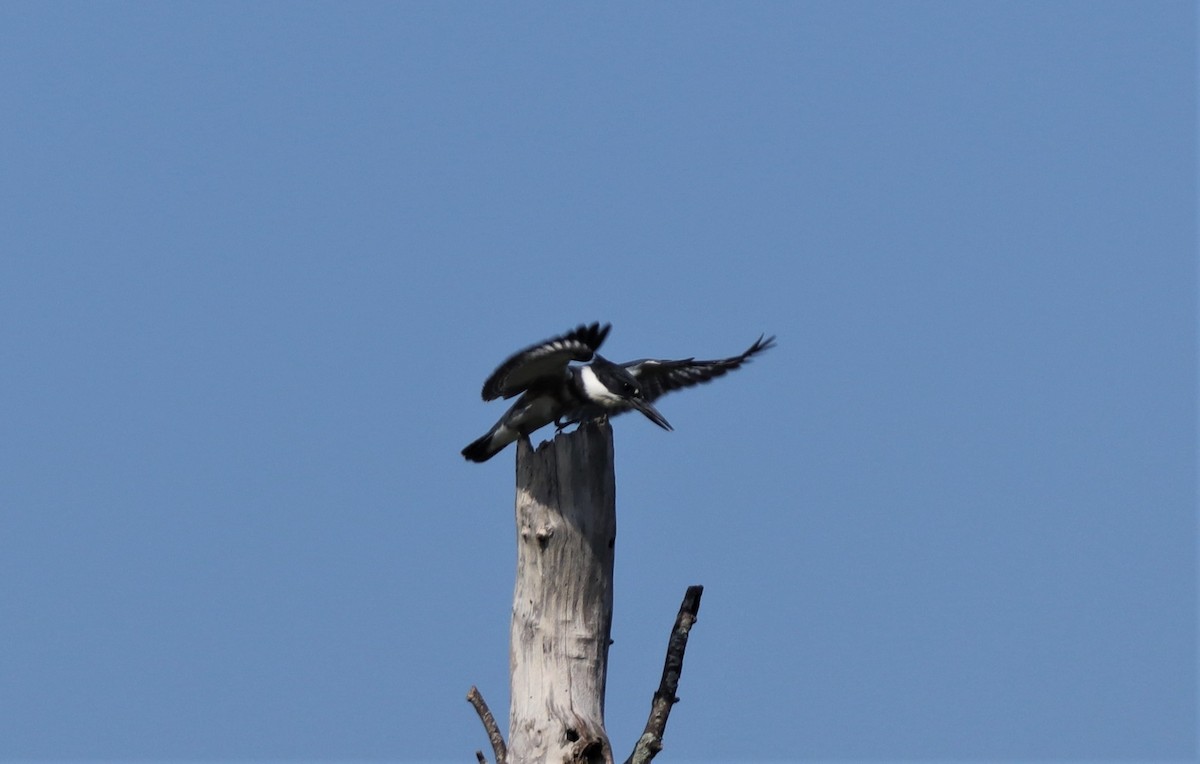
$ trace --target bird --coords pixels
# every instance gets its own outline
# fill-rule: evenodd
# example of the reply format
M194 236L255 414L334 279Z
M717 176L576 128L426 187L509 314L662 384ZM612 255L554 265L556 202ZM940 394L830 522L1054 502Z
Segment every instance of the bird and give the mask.
M593 322L532 345L510 356L486 379L481 393L484 401L521 396L486 434L469 444L460 452L468 461L485 462L519 438L524 438L544 426L554 423L558 432L573 424L607 418L630 411L637 411L666 431L674 429L652 403L668 392L707 382L738 368L756 355L774 346L776 338L763 335L744 352L728 358L696 361L693 357L679 360L641 359L620 364L611 362L597 352L611 330L611 325Z

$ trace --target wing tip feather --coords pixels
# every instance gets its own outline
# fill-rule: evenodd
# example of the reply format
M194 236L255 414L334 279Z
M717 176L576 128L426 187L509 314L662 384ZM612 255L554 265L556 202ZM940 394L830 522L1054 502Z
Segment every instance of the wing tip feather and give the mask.
M485 382L481 391L482 400L486 402L503 397L511 397L521 391L504 392L504 375L500 372L518 356L549 344L557 342L572 341L579 342L590 350L589 357L581 360L589 360L603 343L612 327L611 323L601 323L597 321L589 324L580 324L574 329L527 347L512 356L494 372Z

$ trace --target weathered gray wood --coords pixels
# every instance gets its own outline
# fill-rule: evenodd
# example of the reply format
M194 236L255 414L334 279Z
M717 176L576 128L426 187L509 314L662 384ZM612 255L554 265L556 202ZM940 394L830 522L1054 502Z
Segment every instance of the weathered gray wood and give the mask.
M687 589L670 636L660 684L654 695L648 720L644 732L625 764L647 764L663 749L663 737L672 706L680 699L676 695L682 670L689 632L697 619L703 587L695 584Z
M604 699L613 605L613 566L616 529L612 431L607 423L586 425L533 450L525 440L518 442L516 514L518 557L510 640L510 674L511 696L508 755L509 764L559 764L565 762L613 763L612 751L604 729Z
M496 759L495 764L507 764L507 751L505 742L492 713L476 686L472 686L467 695L467 699L475 709L486 731ZM481 751L476 751L477 760L482 764L486 764L486 760Z

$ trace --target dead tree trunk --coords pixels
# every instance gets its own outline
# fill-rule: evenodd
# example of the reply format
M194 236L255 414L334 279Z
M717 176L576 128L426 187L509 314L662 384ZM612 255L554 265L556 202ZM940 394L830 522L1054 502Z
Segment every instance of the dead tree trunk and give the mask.
M534 450L526 440L518 443L516 463L517 570L511 624L510 661L511 702L508 745L479 691L473 686L467 696L487 731L497 764L614 764L613 752L604 727L604 701L613 607L613 574L616 527L612 428L606 423L589 423ZM654 694L648 723L626 764L647 764L662 748L662 738L679 681L688 635L698 612L703 587L693 585L686 593L670 639L659 688ZM486 761L482 751L475 752L480 764Z
M604 698L613 604L613 569L616 528L612 428L603 424L586 426L533 450L524 440L518 444L516 514L518 556L510 641L511 697L508 758L510 764L533 762L613 762L613 755L604 727Z

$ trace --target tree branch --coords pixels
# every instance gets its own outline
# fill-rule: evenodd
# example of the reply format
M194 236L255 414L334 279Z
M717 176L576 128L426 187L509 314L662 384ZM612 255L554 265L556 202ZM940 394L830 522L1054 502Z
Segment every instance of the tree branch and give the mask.
M497 764L506 764L507 750L504 739L492 714L477 687L472 686L467 695L467 699L475 709L481 720L490 741ZM482 764L485 760L481 751L476 751L477 760Z
M653 697L651 710L644 730L626 764L648 764L663 747L662 742L663 736L672 705L679 700L676 696L689 632L696 620L703 590L702 586L696 585L688 588L683 599L669 641L660 684Z

